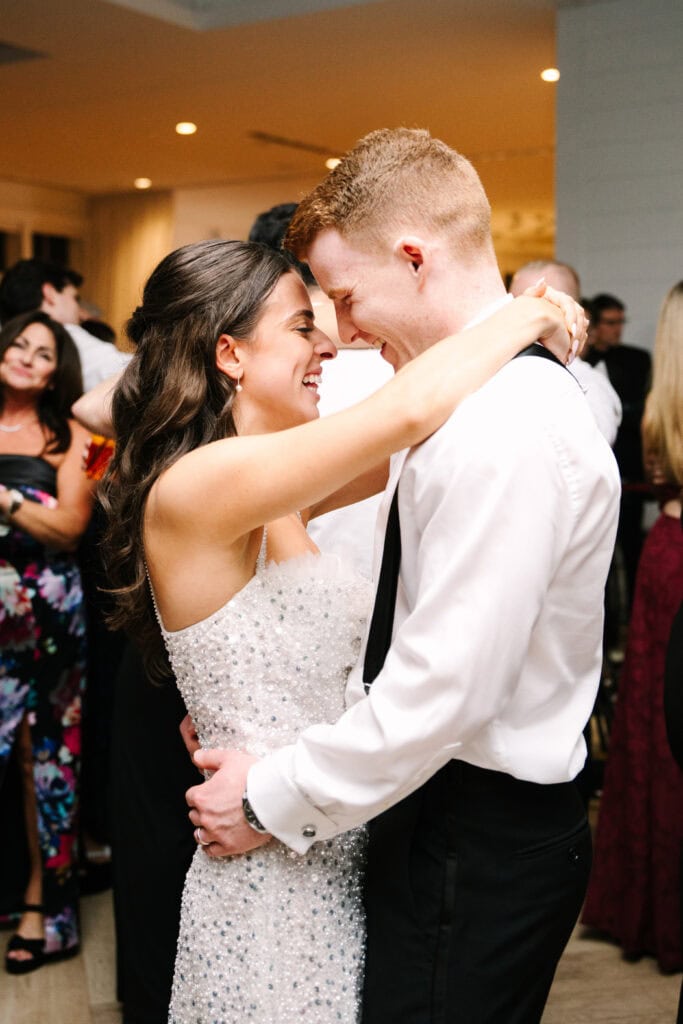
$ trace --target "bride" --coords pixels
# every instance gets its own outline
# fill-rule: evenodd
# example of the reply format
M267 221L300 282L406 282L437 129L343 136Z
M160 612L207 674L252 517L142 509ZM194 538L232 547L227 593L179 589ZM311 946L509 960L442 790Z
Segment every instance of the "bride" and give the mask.
M160 677L169 661L203 746L240 748L258 756L293 740L309 723L335 720L343 710L345 676L357 657L371 595L366 582L331 556L320 556L305 532L308 519L383 488L389 454L422 441L445 421L457 404L536 338L548 342L564 361L570 344L566 326L576 320L576 306L562 295L517 298L480 325L442 341L412 361L372 397L341 413L318 420L317 407L324 362L337 354L331 341L316 327L308 293L286 256L253 243L209 241L183 247L165 258L152 274L127 329L138 348L114 395L113 410L117 447L102 495L109 514L107 560L117 602L115 625L131 629L147 651L148 667ZM327 1024L357 1020L364 937L361 888L364 836L361 829L317 845L302 858L265 834L251 854L225 859L204 856L202 830L196 829L198 848L185 883L170 1021L233 1024L245 1021Z

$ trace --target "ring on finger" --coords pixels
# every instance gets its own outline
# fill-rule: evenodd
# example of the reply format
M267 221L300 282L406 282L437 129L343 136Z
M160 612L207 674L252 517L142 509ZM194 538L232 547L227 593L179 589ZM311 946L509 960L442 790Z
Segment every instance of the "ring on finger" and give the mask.
M202 840L201 835L202 830L200 825L194 829L194 838L197 844L203 847L209 846L211 844Z

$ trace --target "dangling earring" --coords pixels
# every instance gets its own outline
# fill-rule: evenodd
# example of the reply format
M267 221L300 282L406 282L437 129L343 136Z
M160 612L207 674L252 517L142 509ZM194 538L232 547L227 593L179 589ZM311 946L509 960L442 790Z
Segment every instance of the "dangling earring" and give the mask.
M235 390L236 392L240 392L243 390L241 382L244 370L242 369L236 383Z

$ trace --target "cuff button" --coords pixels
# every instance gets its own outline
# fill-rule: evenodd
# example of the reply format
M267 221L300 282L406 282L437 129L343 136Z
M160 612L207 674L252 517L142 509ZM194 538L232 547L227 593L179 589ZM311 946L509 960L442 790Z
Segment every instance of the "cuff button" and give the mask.
M303 837L308 838L314 838L317 833L316 827L312 824L303 825L302 832Z

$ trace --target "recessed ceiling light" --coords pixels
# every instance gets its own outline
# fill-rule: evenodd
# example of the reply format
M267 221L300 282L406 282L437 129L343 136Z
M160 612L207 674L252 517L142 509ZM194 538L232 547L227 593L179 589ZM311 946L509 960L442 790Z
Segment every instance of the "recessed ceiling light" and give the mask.
M325 162L326 169L333 170L341 163L341 158L328 158Z
M556 68L547 68L541 72L540 76L544 81L549 82L557 82L560 78L560 71Z
M151 179L144 177L139 177L134 180L134 188L142 190L148 189L151 187L152 183Z
M180 122L176 124L175 129L176 133L180 135L191 135L197 132L197 125L192 122Z

